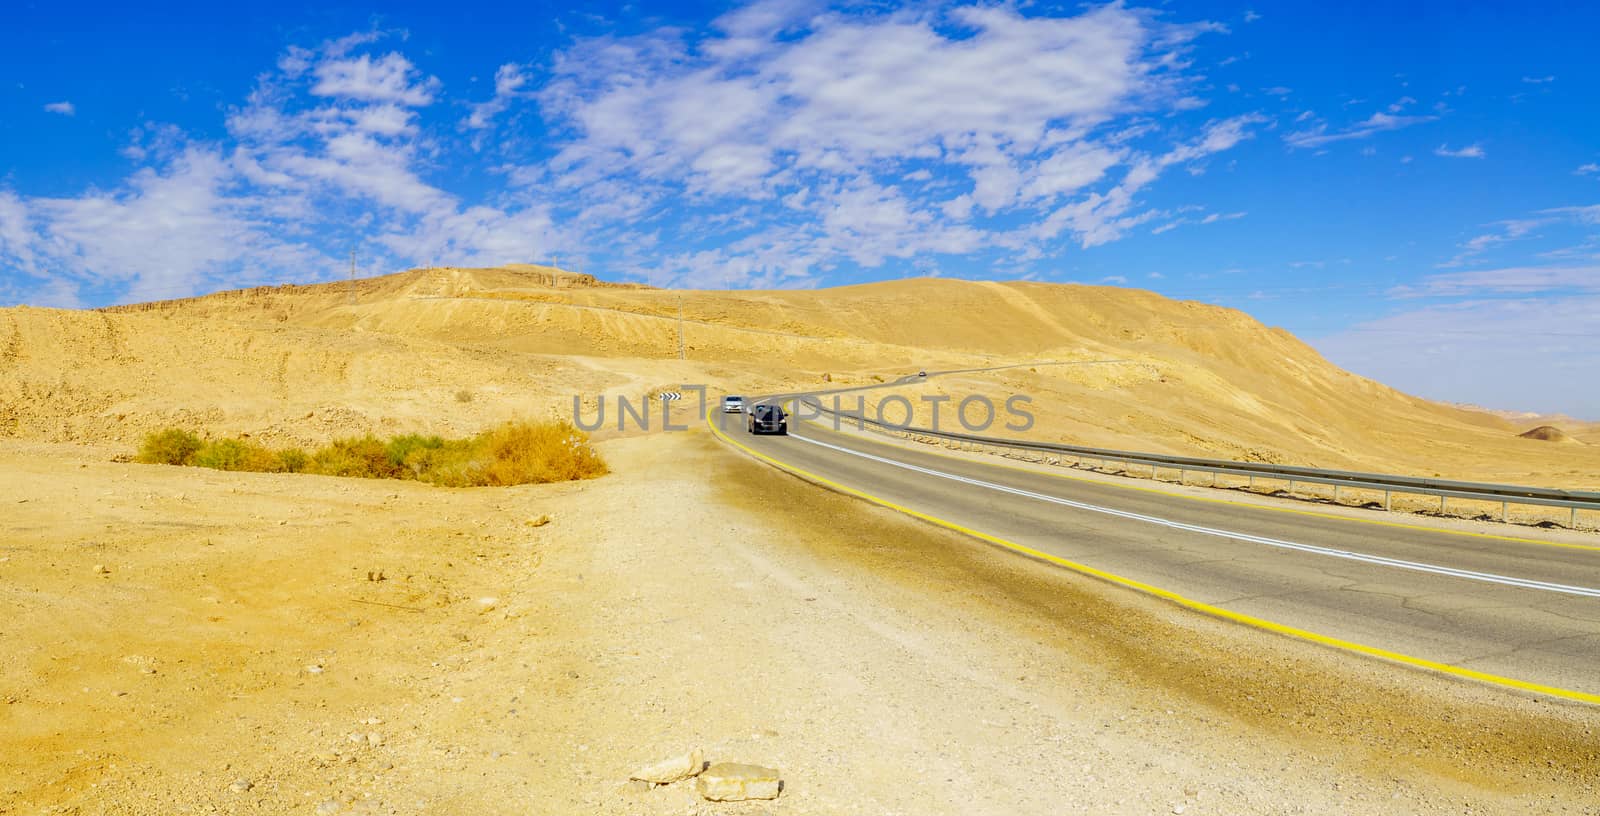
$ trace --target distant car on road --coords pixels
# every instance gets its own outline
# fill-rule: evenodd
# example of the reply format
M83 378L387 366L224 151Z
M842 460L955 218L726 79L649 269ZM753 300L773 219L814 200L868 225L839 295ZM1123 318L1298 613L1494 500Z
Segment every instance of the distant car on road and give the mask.
M781 407L775 404L759 403L750 408L747 414L747 432L752 434L773 433L781 435L787 435L787 416Z
M917 376L922 378L926 378L928 376L926 370L919 371Z
M740 396L729 395L724 397L722 404L722 411L725 413L742 413L745 408L744 398Z

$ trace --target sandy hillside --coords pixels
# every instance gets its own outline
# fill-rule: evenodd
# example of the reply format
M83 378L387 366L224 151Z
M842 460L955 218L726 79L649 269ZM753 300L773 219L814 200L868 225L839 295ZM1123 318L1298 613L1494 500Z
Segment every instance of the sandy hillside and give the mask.
M1238 311L1118 288L922 279L809 291L680 292L610 284L548 267L420 270L347 284L256 289L91 313L23 308L0 310L0 436L42 440L133 442L151 428L180 423L216 434L244 433L305 443L365 430L467 431L516 415L570 415L575 394L592 406L598 394L636 396L688 382L734 391L859 385L913 371L1071 360L1085 365L1028 367L936 379L906 394L1031 396L1036 437L1092 445L1299 464L1600 488L1600 433L1593 424L1562 429L1581 445L1520 438L1527 421L1418 399L1338 369L1288 333L1267 327ZM681 325L686 359L677 359Z

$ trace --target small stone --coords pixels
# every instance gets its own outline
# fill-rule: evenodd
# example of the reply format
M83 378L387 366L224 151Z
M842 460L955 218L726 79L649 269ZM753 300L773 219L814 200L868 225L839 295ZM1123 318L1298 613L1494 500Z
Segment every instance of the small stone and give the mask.
M649 791L654 787L653 783L644 780L636 779L632 779L623 785L622 789L625 793L636 794L645 793Z
M304 667L307 674L317 675L322 674L324 670L321 665L314 664Z
M1172 811L1173 814L1177 814L1181 816L1186 810L1186 806L1182 804L1178 804L1173 806Z
M705 767L702 752L697 748L686 754L672 757L658 762L635 771L629 779L664 785L696 776Z
M541 527L547 525L552 521L552 516L545 514L530 519L526 522L527 526L534 527Z
M241 778L232 782L228 788L235 793L242 793L247 792L253 788L253 783L250 779Z
M368 745L373 747L377 747L383 745L383 739L380 733L374 731L372 732L368 732L365 737Z
M478 598L477 602L480 613L486 613L496 608L499 603L499 599L491 596Z
M755 799L776 799L780 793L782 785L777 769L741 763L716 763L699 775L697 782L698 791L703 798L713 801L739 801Z
M93 568L94 573L101 575L109 575L111 571L108 567L102 564L96 564Z
M342 807L336 800L330 799L324 801L317 805L315 811L318 816L331 816L339 812Z

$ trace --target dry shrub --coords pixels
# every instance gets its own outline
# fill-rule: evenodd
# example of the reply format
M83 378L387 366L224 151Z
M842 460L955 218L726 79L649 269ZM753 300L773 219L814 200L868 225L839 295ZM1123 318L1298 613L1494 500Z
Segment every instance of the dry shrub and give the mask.
M276 455L277 459L275 470L280 472L299 473L304 471L309 464L310 458L304 451L298 448L290 448L279 451Z
M305 472L321 475L372 478L403 478L404 469L390 461L386 443L369 434L363 437L338 439L313 454Z
M512 422L480 435L477 440L487 461L483 469L481 485L508 485L562 481L592 478L608 473L608 468L591 445L587 436L568 422Z
M193 457L193 465L227 471L245 471L260 472L277 470L277 456L271 451L261 446L239 439L221 439L206 443Z
M192 465L196 454L205 444L193 433L179 429L167 429L146 436L136 457L136 461L143 463L178 465Z
M429 435L402 435L383 441L372 435L339 439L309 455L298 447L275 451L242 439L224 439L203 443L195 434L178 429L170 429L147 436L136 460L143 462L194 465L229 471L290 472L349 477L406 479L453 487L514 485L592 478L608 473L608 467L591 445L588 436L568 422L511 422L468 439L449 440Z
M474 395L472 391L464 389L456 391L455 396L456 401L462 403L469 403L473 401Z

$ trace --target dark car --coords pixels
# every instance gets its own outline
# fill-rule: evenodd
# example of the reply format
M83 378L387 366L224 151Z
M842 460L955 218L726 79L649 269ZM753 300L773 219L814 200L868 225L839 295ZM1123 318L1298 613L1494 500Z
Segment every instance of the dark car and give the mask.
M749 408L747 412L747 431L752 434L771 433L787 435L787 418L785 413L779 405L761 403Z

